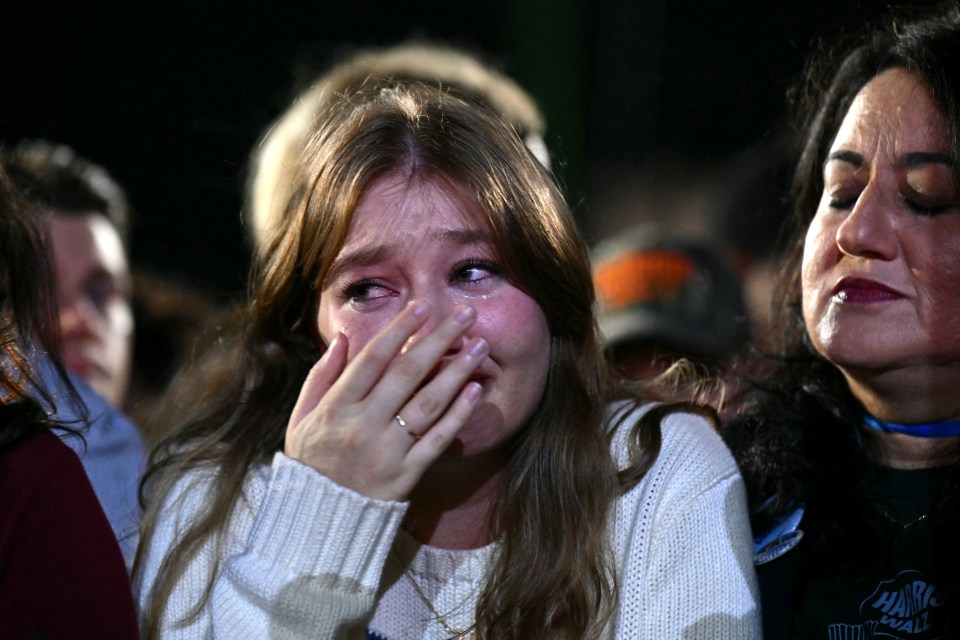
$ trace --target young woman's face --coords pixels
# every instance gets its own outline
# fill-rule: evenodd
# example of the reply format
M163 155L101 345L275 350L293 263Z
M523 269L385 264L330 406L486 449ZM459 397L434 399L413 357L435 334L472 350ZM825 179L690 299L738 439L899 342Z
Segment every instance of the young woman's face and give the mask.
M412 299L428 300L434 309L430 319L411 340L415 341L429 331L458 304L470 305L477 310L477 319L465 338L481 337L488 341L490 352L472 379L483 385L483 397L470 422L461 431L451 452L466 456L482 453L503 445L529 421L544 391L550 352L550 335L546 319L538 304L504 277L492 242L477 206L466 192L437 179L388 175L372 183L358 203L344 244L324 282L318 302L317 327L321 339L328 344L338 331L348 338L350 359ZM450 357L462 347L458 342L451 351Z
M952 169L956 162L947 137L947 122L925 86L903 69L891 69L877 76L860 91L843 120L824 168L824 189L818 210L807 232L802 271L803 311L806 326L816 349L844 371L882 372L904 367L936 365L960 360L960 191Z

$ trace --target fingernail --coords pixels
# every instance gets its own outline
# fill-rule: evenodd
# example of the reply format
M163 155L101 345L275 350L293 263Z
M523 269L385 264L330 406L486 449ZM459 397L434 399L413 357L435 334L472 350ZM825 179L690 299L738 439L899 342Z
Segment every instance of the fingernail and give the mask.
M479 337L469 349L470 356L479 357L487 354L488 349L488 345L487 341Z
M459 324L466 324L472 321L476 315L476 310L469 306L462 306L455 311L454 318Z
M325 356L334 349L334 348L342 338L342 334L338 331L333 338L329 343L324 351L323 357Z
M411 310L414 316L421 317L425 315L428 312L429 306L426 302L417 300L410 303Z
M478 399L482 392L482 385L476 382L470 382L466 387L465 391L465 395L466 399L470 401L474 401Z

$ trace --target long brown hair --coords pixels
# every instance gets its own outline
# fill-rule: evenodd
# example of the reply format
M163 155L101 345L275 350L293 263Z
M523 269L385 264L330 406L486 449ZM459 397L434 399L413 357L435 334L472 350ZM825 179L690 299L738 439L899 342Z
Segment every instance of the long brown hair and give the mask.
M545 392L532 419L513 445L504 482L490 522L501 548L478 604L477 630L482 638L598 638L617 602L616 577L608 547L607 516L614 499L643 475L659 451L661 410L652 412L637 426L633 441L637 454L634 467L619 473L610 454L605 415L609 403L619 397L638 398L613 384L598 344L594 315L594 295L586 247L553 178L525 147L518 136L485 108L423 84L379 84L329 104L308 146L286 214L287 232L273 237L258 253L249 300L206 362L185 373L185 380L174 388L171 406L185 407L180 430L154 450L145 483L150 493L141 550L150 544L160 505L176 480L188 469L216 467L208 506L173 547L154 582L144 626L147 638L157 633L163 605L185 567L211 538L221 540L246 476L255 465L266 464L282 446L287 421L309 368L323 353L311 331L313 306L327 272L344 241L351 217L362 192L377 178L399 168L452 181L472 194L486 218L507 278L537 301L546 316L551 334L551 352ZM211 589L216 570L211 572L206 595L192 612L197 616Z

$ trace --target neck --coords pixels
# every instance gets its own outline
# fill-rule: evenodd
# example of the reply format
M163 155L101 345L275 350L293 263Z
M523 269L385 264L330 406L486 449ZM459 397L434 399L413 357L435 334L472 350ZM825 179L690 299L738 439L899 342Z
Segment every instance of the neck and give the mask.
M504 463L473 463L460 460L450 464L438 463L425 474L410 496L410 506L401 527L420 542L441 548L456 549L479 548L490 543L493 538L491 516L500 492Z
M852 393L869 413L880 420L903 424L929 423L960 418L960 400L956 391L960 388L960 374L953 371L953 366L938 367L932 365L923 367L909 367L881 371L841 369Z
M960 442L960 437L932 438L923 438L894 433L877 433L876 438L880 444L882 455L878 462L886 466L896 469L915 470L935 467L941 465L945 453Z
M853 394L870 415L882 421L907 425L916 425L960 418L960 404L955 401L956 388L953 384L943 385L944 376L928 370L923 376L907 371L899 371L856 375L847 371L843 371ZM960 443L960 436L946 437L920 437L903 433L893 433L874 431L875 440L880 446L878 462L895 469L918 469L934 467L942 463L944 452Z

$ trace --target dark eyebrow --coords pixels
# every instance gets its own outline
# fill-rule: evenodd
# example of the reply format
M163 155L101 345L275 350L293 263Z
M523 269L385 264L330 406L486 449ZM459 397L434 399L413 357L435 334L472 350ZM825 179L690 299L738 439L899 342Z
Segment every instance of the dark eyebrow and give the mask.
M956 165L955 160L948 154L940 152L913 152L905 155L901 160L900 165L906 168L910 168L930 164L941 164L953 169Z

